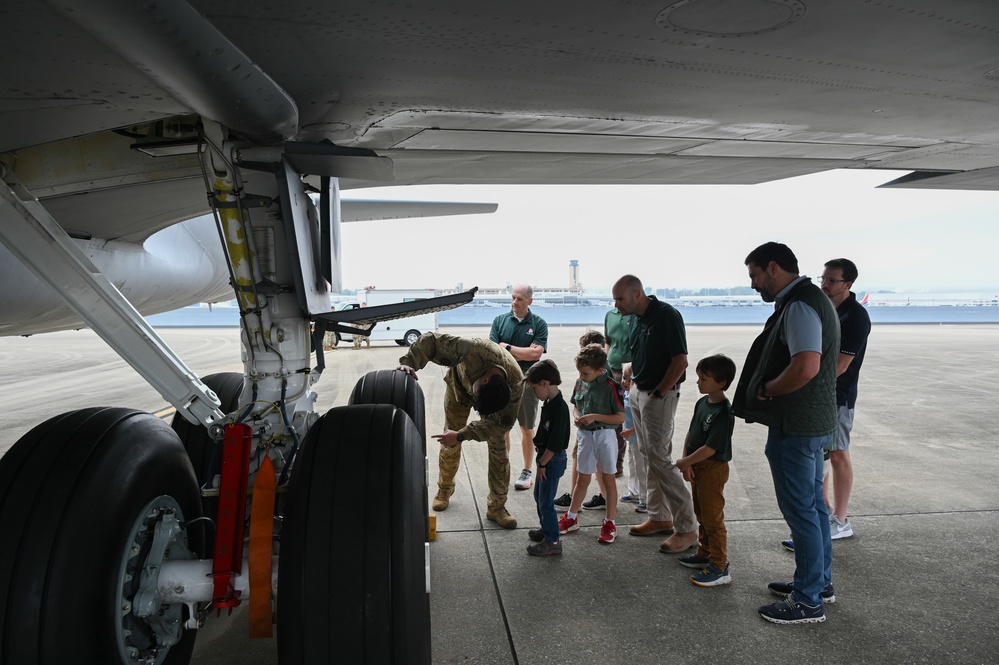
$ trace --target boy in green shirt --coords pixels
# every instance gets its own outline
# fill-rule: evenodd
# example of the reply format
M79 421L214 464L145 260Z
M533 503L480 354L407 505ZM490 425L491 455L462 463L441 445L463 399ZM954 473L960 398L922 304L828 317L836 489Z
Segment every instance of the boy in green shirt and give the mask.
M701 569L690 578L694 584L705 587L731 584L727 553L727 531L724 521L724 487L729 477L728 463L732 457L732 438L734 422L730 404L724 393L735 378L736 370L734 362L726 356L718 354L702 359L696 366L698 391L705 396L696 403L694 413L684 446L684 457L676 461L676 466L690 484L694 510L699 526L698 550L695 554L678 558L682 566Z
M593 473L611 470L603 475L607 516L603 522L598 542L608 545L615 540L616 532L615 516L618 497L614 472L616 468L617 448L617 437L614 429L624 421L623 405L616 383L606 374L606 350L600 344L590 344L581 349L575 360L579 375L572 396L575 423L579 432L579 446L577 462L578 477L574 486L569 511L560 518L559 529L562 535L579 529L578 514Z

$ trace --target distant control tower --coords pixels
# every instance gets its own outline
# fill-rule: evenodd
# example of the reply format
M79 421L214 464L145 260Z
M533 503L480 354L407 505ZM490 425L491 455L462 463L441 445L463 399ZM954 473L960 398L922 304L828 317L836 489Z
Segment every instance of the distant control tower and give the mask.
M577 291L580 289L579 274L579 260L570 260L569 265L569 291Z

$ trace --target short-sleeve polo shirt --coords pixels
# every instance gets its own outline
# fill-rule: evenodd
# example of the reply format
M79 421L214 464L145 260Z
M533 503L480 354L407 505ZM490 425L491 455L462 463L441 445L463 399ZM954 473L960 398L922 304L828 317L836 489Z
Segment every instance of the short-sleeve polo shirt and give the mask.
M674 357L687 354L687 348L684 323L681 314L670 305L650 296L650 303L642 316L635 316L631 331L630 340L633 380L638 389L648 391L655 389L661 381ZM677 381L678 385L685 380L685 371Z

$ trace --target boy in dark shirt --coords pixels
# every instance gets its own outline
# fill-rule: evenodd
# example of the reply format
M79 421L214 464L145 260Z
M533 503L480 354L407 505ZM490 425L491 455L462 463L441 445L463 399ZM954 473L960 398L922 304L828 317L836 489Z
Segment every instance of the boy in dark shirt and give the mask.
M729 402L724 393L734 379L736 372L734 361L721 354L705 357L696 366L698 392L706 395L696 403L694 413L684 446L684 457L676 461L676 466L691 485L694 511L699 525L698 548L696 554L680 557L679 561L683 566L701 569L690 578L694 584L705 587L731 584L727 553L727 532L724 521L724 487L729 477L729 462L732 456L732 438L734 421Z
M536 450L536 482L533 488L541 528L529 530L528 535L534 543L526 548L529 554L535 556L561 555L562 551L558 521L554 501L560 479L565 471L567 462L566 452L570 431L569 409L560 392L561 376L554 362L546 359L537 362L527 369L524 381L543 404L537 430L533 440Z

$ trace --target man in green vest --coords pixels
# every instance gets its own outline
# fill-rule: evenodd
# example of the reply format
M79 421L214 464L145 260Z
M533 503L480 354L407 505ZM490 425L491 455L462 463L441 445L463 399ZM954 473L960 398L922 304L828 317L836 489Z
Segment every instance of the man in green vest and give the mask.
M823 496L823 451L831 442L837 425L836 370L840 346L840 328L837 314L828 297L809 278L799 275L797 259L788 246L771 241L754 249L745 260L752 286L766 302L775 302L775 311L752 346L743 367L733 401L733 413L749 422L761 423L769 428L765 452L770 464L777 501L794 540L796 569L791 582L771 582L768 590L785 600L759 608L762 618L780 624L824 622L824 603L835 602L831 574L831 545L829 517Z

